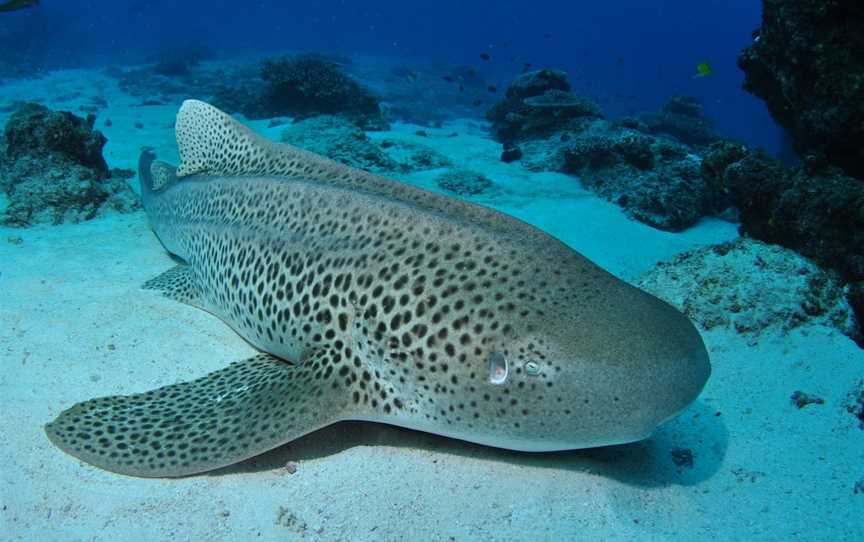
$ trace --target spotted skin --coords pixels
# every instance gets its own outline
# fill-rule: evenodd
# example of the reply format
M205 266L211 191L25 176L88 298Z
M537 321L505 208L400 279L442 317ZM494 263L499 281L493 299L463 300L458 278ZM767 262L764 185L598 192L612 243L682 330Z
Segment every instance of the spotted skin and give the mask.
M145 285L215 314L265 354L197 380L138 395L91 400L71 407L45 428L51 440L66 452L105 469L140 476L183 476L234 463L336 421L351 419L380 421L503 448L537 451L579 448L639 440L695 399L711 371L702 341L692 324L670 306L622 282L550 236L508 216L338 165L300 150L263 141L219 111L200 102L186 102L178 117L177 132L183 162L177 172L144 153L140 175L149 220L164 247L185 262ZM153 177L164 179L154 191Z

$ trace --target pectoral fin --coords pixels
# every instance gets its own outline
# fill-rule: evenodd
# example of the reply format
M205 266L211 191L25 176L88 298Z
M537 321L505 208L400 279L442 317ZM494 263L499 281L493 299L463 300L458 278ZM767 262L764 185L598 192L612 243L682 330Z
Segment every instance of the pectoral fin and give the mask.
M332 366L334 357L328 350L320 350L296 366L266 354L255 356L193 381L168 386L140 394L99 398L76 404L62 413L45 428L48 438L66 453L104 469L123 474L146 477L173 477L189 475L222 467L262 453L339 420L347 403Z

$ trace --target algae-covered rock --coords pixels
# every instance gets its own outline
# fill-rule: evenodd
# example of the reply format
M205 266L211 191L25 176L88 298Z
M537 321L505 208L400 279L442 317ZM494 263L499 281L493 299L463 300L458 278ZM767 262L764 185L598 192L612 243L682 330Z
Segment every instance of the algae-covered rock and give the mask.
M57 224L91 219L110 209L126 213L140 207L139 200L125 180L135 174L130 171L110 170L102 157L102 148L107 140L99 131L93 129L93 117L83 119L68 112L56 112L37 104L25 104L11 116L5 128L5 142L0 148L0 188L6 196L6 205L0 216L0 223L20 227L41 223Z
M767 242L779 244L816 260L822 265L839 271L847 280L864 281L864 183L845 175L841 171L828 169L812 172L805 169L789 169L763 151L751 151L740 145L726 142L712 145L703 161L702 174L710 185L723 192L738 209L742 233Z
M719 139L714 131L712 124L703 114L702 104L696 98L688 96L675 96L668 101L661 111L640 114L638 118L640 124L639 129L648 133L660 135L668 135L687 145L696 146L705 146Z
M572 89L566 72L560 70L548 69L530 71L522 74L513 81L508 87L505 94L507 99L521 100L528 98L542 95L548 91L553 90L568 92Z
M510 84L503 100L492 106L486 114L488 120L492 122L492 134L498 140L506 144L546 137L557 131L576 128L591 119L603 117L600 108L592 101L570 93L570 86L565 73L557 70L540 70L523 74Z
M369 129L386 129L377 98L371 91L342 72L337 64L319 55L303 55L292 58L271 59L264 62L261 71L261 76L266 85L263 92L254 105L245 112L255 118L265 118L285 115L301 118L319 115L345 115L361 127Z
M856 0L763 0L761 28L754 34L754 42L740 53L739 64L745 75L744 88L764 100L772 116L793 138L796 150L808 163L840 166L848 175L864 180L864 48L864 3Z
M13 160L26 156L59 156L66 160L92 169L101 174L107 173L108 167L102 155L102 148L108 140L100 131L94 129L95 117L91 115L85 119L65 111L53 111L42 105L34 103L25 103L11 115L5 126L6 150L6 159Z
M562 147L560 156L563 161L561 171L578 175L584 186L602 197L623 207L631 217L660 229L671 231L680 231L694 224L715 206L716 193L700 174L700 159L679 143L630 130L615 128L610 125L610 129L584 132L576 135Z
M672 304L704 329L728 328L756 339L770 329L785 332L805 324L818 324L834 328L855 339L858 332L853 312L846 299L843 285L836 273L823 270L814 263L790 250L749 239L742 239L683 253L670 261L659 264L636 281L638 286Z

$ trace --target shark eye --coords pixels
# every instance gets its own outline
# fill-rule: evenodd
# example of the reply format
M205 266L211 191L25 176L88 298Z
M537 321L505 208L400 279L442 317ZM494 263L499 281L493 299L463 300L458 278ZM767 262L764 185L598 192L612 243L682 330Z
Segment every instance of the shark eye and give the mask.
M502 352L493 352L490 357L490 374L489 381L493 384L499 385L504 383L508 375L508 362L505 356Z
M540 374L540 364L534 361L529 361L524 364L524 369L527 375L532 376L536 376Z

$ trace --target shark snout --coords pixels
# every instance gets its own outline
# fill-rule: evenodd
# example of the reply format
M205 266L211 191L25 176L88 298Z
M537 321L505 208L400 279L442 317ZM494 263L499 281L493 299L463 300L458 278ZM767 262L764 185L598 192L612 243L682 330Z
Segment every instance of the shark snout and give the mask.
M670 313L661 325L646 322L653 340L647 342L643 350L644 360L634 372L633 392L641 406L636 413L645 431L649 433L656 426L678 415L697 399L705 386L712 371L708 354L699 332L686 317L669 307Z

